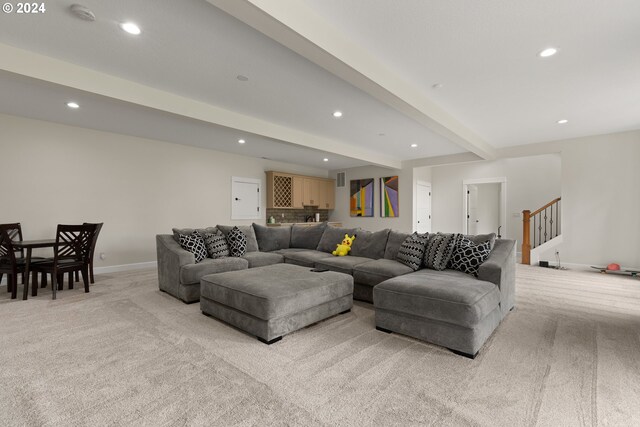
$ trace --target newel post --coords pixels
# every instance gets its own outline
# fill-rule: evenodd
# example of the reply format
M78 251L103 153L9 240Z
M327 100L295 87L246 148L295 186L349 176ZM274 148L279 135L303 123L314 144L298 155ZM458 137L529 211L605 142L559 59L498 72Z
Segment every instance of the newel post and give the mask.
M530 210L523 210L523 228L522 251L522 264L530 265L530 253L531 249L530 238L530 220L531 216L530 214Z

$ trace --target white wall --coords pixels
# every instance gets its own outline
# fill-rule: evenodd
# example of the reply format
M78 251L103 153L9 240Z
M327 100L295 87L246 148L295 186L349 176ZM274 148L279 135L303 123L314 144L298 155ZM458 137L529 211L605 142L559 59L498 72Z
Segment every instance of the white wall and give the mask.
M563 244L559 246L562 262L592 265L606 265L614 261L627 268L640 268L640 131L619 134L589 137L565 142L562 146L562 205ZM546 254L546 259L554 260L554 256Z
M198 148L50 123L0 114L0 151L3 179L14 184L0 186L0 223L21 222L26 239L54 238L57 223L105 222L96 252L108 255L105 261L96 258L96 267L156 261L155 234L170 233L172 227L199 227L220 224L249 224L253 221L230 221L231 175L261 179L263 183L263 212L266 207L266 169L326 177L327 171Z
M534 210L561 195L561 160L559 154L547 154L535 156L432 167L432 227L434 231L463 232L463 180L469 179L507 177L507 207L506 230L502 230L503 238L517 239L520 244L522 227L521 212L526 209Z
M342 188L336 188L336 209L330 214L330 220L342 222L344 227L360 227L367 230L375 231L387 228L408 232L413 230L415 190L413 169L409 168L401 170L390 169L381 167L368 166L349 169L345 170L346 176L346 185ZM349 194L350 180L374 178L374 217L351 217L349 207ZM394 218L380 218L380 177L399 175L399 216ZM335 179L338 172L342 171L330 171L330 177Z

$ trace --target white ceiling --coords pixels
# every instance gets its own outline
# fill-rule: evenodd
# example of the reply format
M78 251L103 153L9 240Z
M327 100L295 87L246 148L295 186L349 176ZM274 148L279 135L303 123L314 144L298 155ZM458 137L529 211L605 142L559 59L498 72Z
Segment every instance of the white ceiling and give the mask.
M329 164L321 162L324 151L300 146L304 141L292 140L282 141L251 135L260 144L240 146L236 143L243 131L174 114L9 73L0 73L1 112L121 133L333 169L363 165L348 154L364 148L398 161L462 153L468 151L389 102L385 103L319 66L312 54L301 56L203 0L110 0L82 0L97 15L96 23L83 22L68 13L69 1L48 2L46 14L25 16L0 14L0 43L35 52L208 104L334 141L342 147ZM636 0L537 0L445 0L279 0L281 6L314 11L327 33L341 35L393 71L397 81L405 82L420 96L436 104L491 145L499 147L640 128L640 24L640 2ZM143 28L139 38L124 34L116 24L133 19ZM73 114L62 105L70 96L83 98L83 107ZM536 53L551 44L561 50L555 57L540 60ZM330 114L339 108L345 116L337 121ZM253 7L261 0L233 0ZM236 80L238 74L249 77L248 83ZM566 125L555 124L561 117L570 120ZM438 90L431 88L436 82L444 85Z
M636 129L640 127L640 0L402 0L302 0L334 27L383 62L492 145L500 147ZM536 54L548 46L558 47L559 54L542 60ZM561 126L556 123L560 118L570 122ZM443 84L441 89L433 90L432 84Z

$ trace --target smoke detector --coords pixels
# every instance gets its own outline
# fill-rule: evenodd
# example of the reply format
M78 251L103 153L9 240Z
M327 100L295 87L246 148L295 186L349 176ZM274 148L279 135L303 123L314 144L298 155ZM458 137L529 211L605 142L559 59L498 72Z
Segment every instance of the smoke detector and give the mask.
M77 17L83 20L92 22L95 21L95 14L88 8L82 5L78 4L72 4L70 8L71 13Z

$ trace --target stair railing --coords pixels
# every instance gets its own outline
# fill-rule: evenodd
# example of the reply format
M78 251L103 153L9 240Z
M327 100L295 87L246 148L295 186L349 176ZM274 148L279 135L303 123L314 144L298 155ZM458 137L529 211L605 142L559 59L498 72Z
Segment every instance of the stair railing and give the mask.
M561 232L560 225L560 218L561 198L557 198L533 212L529 210L523 210L523 228L522 251L522 264L530 264L530 255L531 249L537 247L558 236Z

